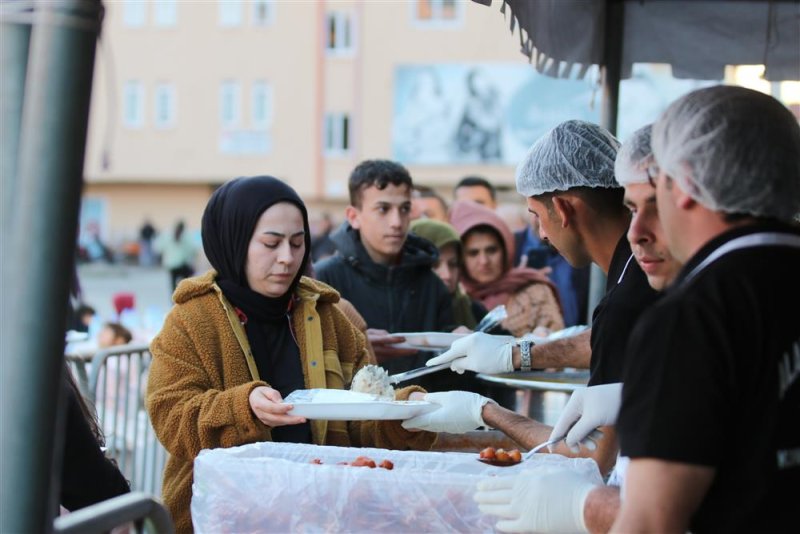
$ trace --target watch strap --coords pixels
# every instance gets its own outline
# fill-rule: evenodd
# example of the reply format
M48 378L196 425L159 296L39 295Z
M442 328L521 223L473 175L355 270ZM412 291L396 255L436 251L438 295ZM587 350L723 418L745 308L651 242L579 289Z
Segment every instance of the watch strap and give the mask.
M531 355L531 347L535 344L529 340L522 340L517 343L520 349L521 360L520 371L527 372L531 371L532 358Z

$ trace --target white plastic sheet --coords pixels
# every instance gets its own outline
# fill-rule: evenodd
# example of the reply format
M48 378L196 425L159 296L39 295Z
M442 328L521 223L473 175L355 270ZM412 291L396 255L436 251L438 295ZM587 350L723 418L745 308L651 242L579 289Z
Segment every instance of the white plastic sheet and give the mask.
M478 454L405 451L363 448L349 448L279 443L260 443L234 448L202 451L195 461L192 507L193 525L197 533L300 532L493 532L497 518L482 515L473 499L476 483L488 475L507 476L536 468L544 463L558 463L595 477L598 484L602 483L596 464L588 459L569 459L556 455L542 454L514 467L502 468L488 466L477 461ZM379 463L386 458L394 463L394 470L336 465L343 461L350 462L360 455L368 456ZM310 464L312 459L320 459L324 465Z

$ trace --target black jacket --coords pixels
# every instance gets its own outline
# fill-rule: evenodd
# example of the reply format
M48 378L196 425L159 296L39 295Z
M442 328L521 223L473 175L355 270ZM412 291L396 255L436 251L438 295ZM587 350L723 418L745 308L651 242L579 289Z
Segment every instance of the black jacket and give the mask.
M337 248L336 255L322 260L314 266L316 277L335 288L345 298L350 301L364 318L369 327L395 332L449 331L453 328L452 307L451 298L445 285L431 269L438 256L438 251L433 244L413 234L409 234L403 248L400 264L392 266L386 266L375 263L369 256L360 239L359 232L351 227L347 222L330 235Z
M76 391L68 385L68 379L63 379L63 385L66 402L66 422L62 466L60 502L65 509L72 511L130 492L129 484L114 462L105 457L83 413Z

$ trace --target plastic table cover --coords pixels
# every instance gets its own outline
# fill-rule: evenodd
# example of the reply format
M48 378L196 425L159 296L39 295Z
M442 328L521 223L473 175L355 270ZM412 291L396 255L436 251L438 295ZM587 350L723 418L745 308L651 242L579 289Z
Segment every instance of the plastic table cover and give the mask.
M297 532L493 532L497 518L481 514L473 498L477 482L487 476L510 476L548 464L557 463L594 477L598 484L602 482L597 466L592 460L542 454L513 467L493 467L477 461L478 453L399 451L369 448L353 448L283 443L257 443L234 448L203 450L195 460L192 506L193 526L198 533ZM350 462L364 454L379 463L387 458L395 465L393 470L337 465L337 462ZM323 465L311 464L312 459L319 459Z

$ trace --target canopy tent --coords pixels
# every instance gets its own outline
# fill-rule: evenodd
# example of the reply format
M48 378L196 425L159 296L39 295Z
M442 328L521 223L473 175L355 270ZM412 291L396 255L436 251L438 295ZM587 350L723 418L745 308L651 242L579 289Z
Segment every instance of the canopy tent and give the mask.
M765 64L765 78L771 81L800 80L800 0L511 0L503 0L500 10L509 20L512 34L517 27L521 50L539 72L553 77L582 79L593 65L599 67L602 75L602 92L601 125L616 135L620 79L630 76L633 63L666 63L671 65L674 77L717 80L723 79L725 65ZM603 295L606 277L596 265L592 267L588 309L592 311ZM493 0L472 0L489 7Z
M502 0L501 11L509 18L511 31L518 27L521 50L541 73L556 77L583 77L591 65L605 66L619 60L622 78L630 76L632 63L667 63L671 65L676 78L723 79L726 64L765 64L764 78L771 81L800 80L800 2L796 0L750 1L715 0L709 1L671 0ZM621 57L614 58L608 46L609 40L622 39ZM473 0L484 5L491 5L491 0Z

